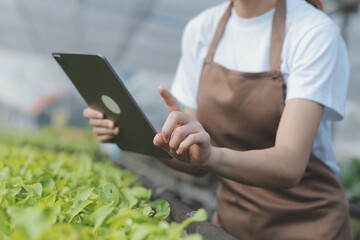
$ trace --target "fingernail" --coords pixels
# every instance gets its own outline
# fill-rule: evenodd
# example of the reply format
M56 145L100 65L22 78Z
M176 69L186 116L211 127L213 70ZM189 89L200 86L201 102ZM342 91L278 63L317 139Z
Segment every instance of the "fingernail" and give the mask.
M113 123L111 121L109 124L108 122L108 127L112 128L113 127Z
M176 152L178 155L182 154L182 152L179 148Z
M97 116L99 118L103 118L103 115L100 113L98 113Z

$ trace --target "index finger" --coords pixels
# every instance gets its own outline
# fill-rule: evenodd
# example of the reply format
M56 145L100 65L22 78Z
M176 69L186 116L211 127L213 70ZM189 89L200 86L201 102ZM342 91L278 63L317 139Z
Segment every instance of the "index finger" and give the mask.
M180 111L180 107L175 97L166 89L162 86L160 86L159 85L158 90L160 94L163 99L164 100L169 112L176 111Z
M186 124L187 123L191 120L190 116L181 112L174 111L169 114L169 115L163 126L161 133L163 135L164 141L165 143L169 143L170 140L173 132L177 126Z
M104 117L103 113L100 112L90 107L89 107L85 109L84 108L83 115L85 117L91 119L103 119Z

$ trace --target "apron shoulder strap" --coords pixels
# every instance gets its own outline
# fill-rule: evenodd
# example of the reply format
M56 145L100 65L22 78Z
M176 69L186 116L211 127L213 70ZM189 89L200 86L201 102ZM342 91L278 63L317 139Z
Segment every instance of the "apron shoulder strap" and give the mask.
M270 70L279 71L280 73L281 67L281 58L284 39L285 35L286 21L286 0L278 0L276 8L276 11L274 15L272 27L271 43L270 54Z
M233 6L233 2L231 1L225 13L221 19L218 25L216 30L215 35L209 49L208 54L205 60L205 63L209 63L213 61L214 56L218 45L221 39L225 29L227 22L231 15L231 10Z
M270 70L275 70L280 72L281 62L281 56L284 38L285 34L286 16L286 0L278 0L273 20L271 41L270 58ZM218 25L216 30L215 35L209 49L208 54L205 60L205 63L209 63L212 62L218 45L221 39L225 29L227 22L231 15L231 10L233 6L233 2L232 0L225 13L221 19Z

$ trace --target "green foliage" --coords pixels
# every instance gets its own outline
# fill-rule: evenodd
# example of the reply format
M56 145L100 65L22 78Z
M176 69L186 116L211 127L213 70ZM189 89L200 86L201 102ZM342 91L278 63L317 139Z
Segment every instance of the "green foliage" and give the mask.
M350 201L355 202L360 202L360 159L355 158L353 159L347 160L340 163L340 167L341 169L339 177L346 191L346 193Z
M170 212L170 206L165 200L150 201L151 191L142 187L134 174L128 171L119 169L113 166L109 160L94 161L94 156L98 157L96 148L91 143L86 146L85 141L78 145L74 144L66 145L66 139L52 141L55 138L34 136L34 140L9 138L0 142L0 238L9 240L22 239L50 240L55 239L91 239L168 240L182 239L181 234L183 229L192 222L206 220L206 214L204 210L199 210L197 214L181 223L169 223L165 221ZM183 239L202 239L198 234L187 236Z
M360 240L360 220L353 218L352 217L351 222L352 228L353 240Z
M43 150L60 151L64 151L69 153L78 152L85 152L97 155L98 156L102 156L98 145L93 133L90 131L74 128L43 128L38 132L29 134L17 133L0 132L0 140L10 143L25 145L30 145L39 148Z

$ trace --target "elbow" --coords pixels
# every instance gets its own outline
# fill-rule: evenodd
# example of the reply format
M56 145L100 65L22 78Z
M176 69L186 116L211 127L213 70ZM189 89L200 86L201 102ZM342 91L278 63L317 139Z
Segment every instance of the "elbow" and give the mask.
M294 153L285 158L284 159L281 164L277 165L279 166L276 171L277 175L276 181L277 187L284 190L293 188L299 184L303 178L306 168L308 164L308 155L306 154L302 155L301 153L295 152Z
M292 174L283 175L283 176L278 178L277 183L274 184L280 189L286 190L292 188L299 184L304 174L304 172L302 171L298 171L295 173L296 172L292 172Z
M288 178L280 183L279 181L278 186L278 188L285 190L291 189L292 188L299 184L301 180L301 177L290 177L292 178Z

